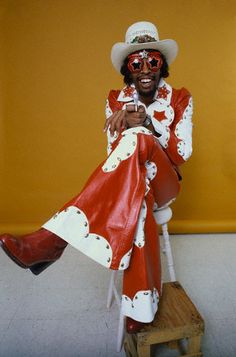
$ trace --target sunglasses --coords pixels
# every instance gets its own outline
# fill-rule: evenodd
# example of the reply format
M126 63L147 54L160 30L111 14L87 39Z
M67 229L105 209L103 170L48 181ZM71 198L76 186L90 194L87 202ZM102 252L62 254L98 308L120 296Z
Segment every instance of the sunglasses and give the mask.
M142 69L144 64L144 60L148 67L151 71L156 72L160 69L163 63L163 61L159 52L155 52L155 51L148 52L144 50L143 52L131 54L128 57L128 68L131 73L137 73L141 72Z

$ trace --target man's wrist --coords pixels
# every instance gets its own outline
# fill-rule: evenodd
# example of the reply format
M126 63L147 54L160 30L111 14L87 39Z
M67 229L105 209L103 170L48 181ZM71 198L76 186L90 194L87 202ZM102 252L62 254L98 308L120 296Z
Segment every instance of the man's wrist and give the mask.
M148 115L146 115L146 117L142 125L147 128L152 122L151 117Z

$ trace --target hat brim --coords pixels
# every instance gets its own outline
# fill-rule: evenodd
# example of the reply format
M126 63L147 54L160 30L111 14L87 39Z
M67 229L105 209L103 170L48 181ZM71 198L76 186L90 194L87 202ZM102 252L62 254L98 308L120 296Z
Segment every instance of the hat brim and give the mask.
M147 49L152 49L160 51L165 57L168 64L171 64L175 59L177 55L178 51L178 47L177 42L171 39L166 40L151 42L139 43L129 44L120 42L113 45L111 52L111 60L114 67L119 73L125 59L128 55L138 50Z

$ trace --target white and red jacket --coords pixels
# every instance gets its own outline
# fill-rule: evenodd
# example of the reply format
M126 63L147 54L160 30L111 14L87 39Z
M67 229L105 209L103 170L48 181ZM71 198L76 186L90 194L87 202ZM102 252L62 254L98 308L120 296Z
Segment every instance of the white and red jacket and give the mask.
M178 167L190 157L192 152L192 107L192 98L189 92L184 87L178 90L173 88L162 79L161 79L152 104L147 107L141 102L138 103L145 107L146 113L151 117L153 126L158 134L162 134L157 139L170 159L174 166ZM111 90L108 97L106 105L106 116L107 118L115 112L115 111L124 109L127 104L133 103L133 99L132 95L135 90L135 86L127 86L120 90ZM111 137L108 131L108 154L111 150L111 145L115 140L117 136Z

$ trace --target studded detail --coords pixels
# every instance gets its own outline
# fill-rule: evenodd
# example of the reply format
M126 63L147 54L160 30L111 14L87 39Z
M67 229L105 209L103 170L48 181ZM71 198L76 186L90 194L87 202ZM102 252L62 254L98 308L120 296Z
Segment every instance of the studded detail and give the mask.
M113 151L109 152L109 155L107 159L102 167L103 172L107 173L116 170L119 165L121 161L127 160L129 158L133 155L137 147L137 139L138 141L137 134L139 133L143 133L146 135L152 135L152 133L146 129L139 127L141 126L133 128L127 129L121 133L120 137L121 136L117 146L115 147Z

